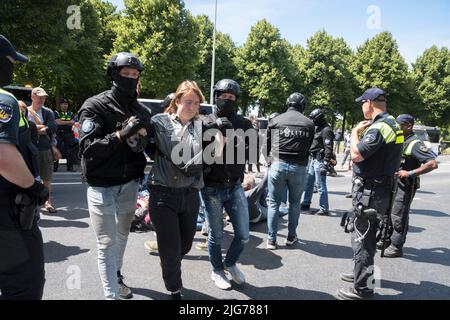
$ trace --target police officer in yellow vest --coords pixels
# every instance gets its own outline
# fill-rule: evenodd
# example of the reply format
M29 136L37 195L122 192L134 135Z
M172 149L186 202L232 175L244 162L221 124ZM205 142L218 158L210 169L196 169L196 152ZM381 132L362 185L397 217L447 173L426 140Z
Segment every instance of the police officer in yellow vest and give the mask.
M365 91L361 97L357 98L356 102L361 103L365 121L360 122L352 131L350 150L351 158L354 163L353 170L353 216L349 224L353 253L354 267L353 274L341 274L341 280L354 282L352 287L339 289L337 293L338 298L346 300L358 300L372 297L374 293L374 287L372 280L377 239L377 231L380 221L386 221L389 213L395 186L395 175L400 165L401 155L404 138L403 133L393 117L386 112L386 93L378 88L372 88Z
M60 111L55 111L55 121L58 126L57 133L57 148L61 151L62 155L67 161L67 171L74 172L73 166L76 160L75 157L75 151L74 149L76 145L75 138L71 127L75 124L75 116L72 112L68 110L68 101L65 99L60 99ZM58 168L58 163L56 160L54 163L54 171L56 172Z
M398 186L392 210L391 216L393 229L390 238L390 245L384 252L384 257L401 257L403 254L402 249L405 242L408 229L410 207L416 191L419 187L419 176L438 168L437 162L435 156L413 132L414 118L410 115L406 114L402 114L395 119L400 125L405 137L401 166L397 174L398 178Z
M0 89L0 300L9 299L41 299L45 280L44 273L43 242L41 233L37 225L38 205L42 205L48 198L48 191L43 184L35 180L37 174L33 165L33 149L26 138L27 124L19 109L18 103L15 97L4 90ZM26 63L29 59L16 51L7 38L0 34L0 88L7 85L11 83L15 61Z

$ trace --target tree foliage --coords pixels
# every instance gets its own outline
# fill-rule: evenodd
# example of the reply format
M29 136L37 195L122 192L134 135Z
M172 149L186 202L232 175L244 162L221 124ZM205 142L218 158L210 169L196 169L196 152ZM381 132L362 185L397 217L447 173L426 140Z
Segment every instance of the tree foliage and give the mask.
M290 52L291 48L289 43L281 37L279 30L264 19L255 24L251 29L246 42L238 52L235 61L238 71L239 77L244 93L248 95L248 102L252 103L259 102L262 113L265 114L283 109L287 97L292 89L292 85L295 75L294 66Z
M445 125L450 123L450 53L448 48L444 48L438 49L435 45L424 52L417 60L413 67L412 77L414 82L416 92L419 96L420 109L426 111L421 113L424 123L432 125Z
M212 55L214 25L213 24L206 15L199 15L195 19L199 29L196 45L199 55L199 59L196 67L194 80L195 78L203 92L207 101L209 102L211 81ZM215 75L214 83L223 78L236 79L237 77L237 69L233 62L236 52L236 47L229 35L224 34L216 30L215 66Z
M399 113L408 108L410 93L407 79L408 75L408 66L399 52L397 43L390 32L382 32L371 39L366 41L362 46L357 49L356 56L352 65L353 74L358 84L360 90L359 95L365 90L372 87L378 87L383 89L387 92L388 104L388 111L392 113Z
M145 69L141 77L141 89L142 95L154 98L164 98L168 93L173 92L181 81L194 78L195 68L199 54L195 46L198 30L197 25L189 12L185 7L184 2L180 0L125 0L124 14L115 26L116 37L113 47L113 52L128 51L137 55L144 64Z

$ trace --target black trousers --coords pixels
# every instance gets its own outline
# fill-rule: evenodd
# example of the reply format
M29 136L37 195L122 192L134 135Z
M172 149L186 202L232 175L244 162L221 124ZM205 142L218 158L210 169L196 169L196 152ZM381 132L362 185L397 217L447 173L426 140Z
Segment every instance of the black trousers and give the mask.
M361 217L356 219L354 224L355 228L351 235L351 240L353 252L354 266L354 287L356 291L363 293L368 293L373 292L374 286L373 278L374 270L374 258L376 251L376 236L380 217L387 213L389 206L389 202L391 195L391 186L385 184L383 185L375 186L371 188L370 197L367 208L375 209L378 214L378 218L370 219L366 216ZM360 203L365 203L364 194L364 186L354 184L352 189L353 197L353 204L354 212L356 212L356 206ZM358 236L356 229L362 234L367 233L361 241L357 241Z
M409 214L411 203L415 195L416 190L414 182L408 179L404 180L398 179L398 188L396 193L392 210L391 219L393 228L391 237L390 238L393 245L398 248L401 249L406 241L406 236L408 231L409 219Z
M44 258L43 251L43 242L42 235L36 221L34 222L31 230L27 231L20 230L16 225L13 219L14 213L12 206L0 205L0 300L37 300L42 299L45 280Z
M76 144L74 135L71 131L63 130L58 130L57 135L57 146L59 150L60 150L62 154L62 158L67 159L67 167L69 168L73 166L76 162L76 158L75 149Z
M199 196L199 190L195 189L181 189L152 186L150 193L150 202L149 213L157 235L158 250L161 262L163 280L168 291L173 292L182 289L181 268L181 260L191 249L196 230L197 217L199 212L200 203Z

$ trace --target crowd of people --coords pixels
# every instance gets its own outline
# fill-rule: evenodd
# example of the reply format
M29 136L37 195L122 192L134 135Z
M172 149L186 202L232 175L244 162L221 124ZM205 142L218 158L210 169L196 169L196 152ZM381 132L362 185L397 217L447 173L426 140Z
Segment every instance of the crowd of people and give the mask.
M237 263L249 239L249 223L266 219L268 230L266 246L270 251L278 249L279 216L286 214L288 218L288 233L284 245L293 247L298 240L297 231L300 212L309 210L314 184L318 185L320 209L313 214L329 215L329 207L326 180L327 173L336 163L333 142L336 138L326 119L324 109L315 109L306 117L307 97L298 91L287 97L285 112L271 117L263 144L252 122L237 113L237 101L242 93L239 84L231 79L222 79L215 84L213 94L215 109L211 115L199 115L199 106L205 99L196 81L186 80L181 82L169 100L163 113L153 114L137 101L140 76L144 69L140 59L131 53L121 52L113 56L107 66L107 74L112 80L112 88L86 100L78 112L80 126L79 147L83 180L88 184L87 199L91 225L97 239L99 272L105 299L130 299L133 295L121 271L131 225L135 214L139 189L147 162L146 155L155 160L147 181L149 195L148 208L155 231L164 284L172 299L181 300L183 287L181 266L184 256L190 251L196 231L199 211L204 213L208 227L207 249L211 268L211 282L221 290L232 289L231 281L239 285L244 285L247 279ZM396 119L387 113L386 93L378 88L370 88L356 100L361 106L365 120L353 129L346 146L353 165L353 209L345 221L345 230L351 232L354 255L354 269L352 274L342 274L342 280L354 282L352 287L338 289L339 299L365 299L373 296L374 288L370 282L377 243L382 246L382 256L391 257L401 256L407 233L409 207L418 185L418 176L437 168L436 159L412 133L413 117L402 114ZM41 299L45 282L42 238L38 225L39 206L44 205L50 213L54 210L50 197L53 162L52 146L54 136L61 136L59 146L63 150L74 141L66 138L67 126L73 125L74 115L67 112L67 101L61 101L61 112L56 115L43 106L47 95L43 88L34 88L27 119L21 114L15 97L0 89L0 227L11 232L0 234L0 299ZM15 61L26 63L28 58L16 52L7 38L0 36L0 53L1 87L10 83ZM266 150L268 168L264 179L257 185L244 176L246 164L259 164L260 149ZM27 127L28 119L34 122L39 138L35 148L19 135L19 127ZM223 255L224 211L233 227L233 240ZM23 194L32 200L27 204L17 203L17 196ZM22 247L19 251L9 249L15 246ZM68 170L74 164L68 158Z

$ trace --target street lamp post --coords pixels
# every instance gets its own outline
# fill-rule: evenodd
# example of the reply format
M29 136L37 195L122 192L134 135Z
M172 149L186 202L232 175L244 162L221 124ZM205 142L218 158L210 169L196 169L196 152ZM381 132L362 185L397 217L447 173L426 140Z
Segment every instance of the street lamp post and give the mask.
M215 12L214 21L213 40L212 59L211 81L210 101L210 104L213 104L213 89L214 85L215 69L215 56L216 36L216 31L217 11L217 0L215 0Z

